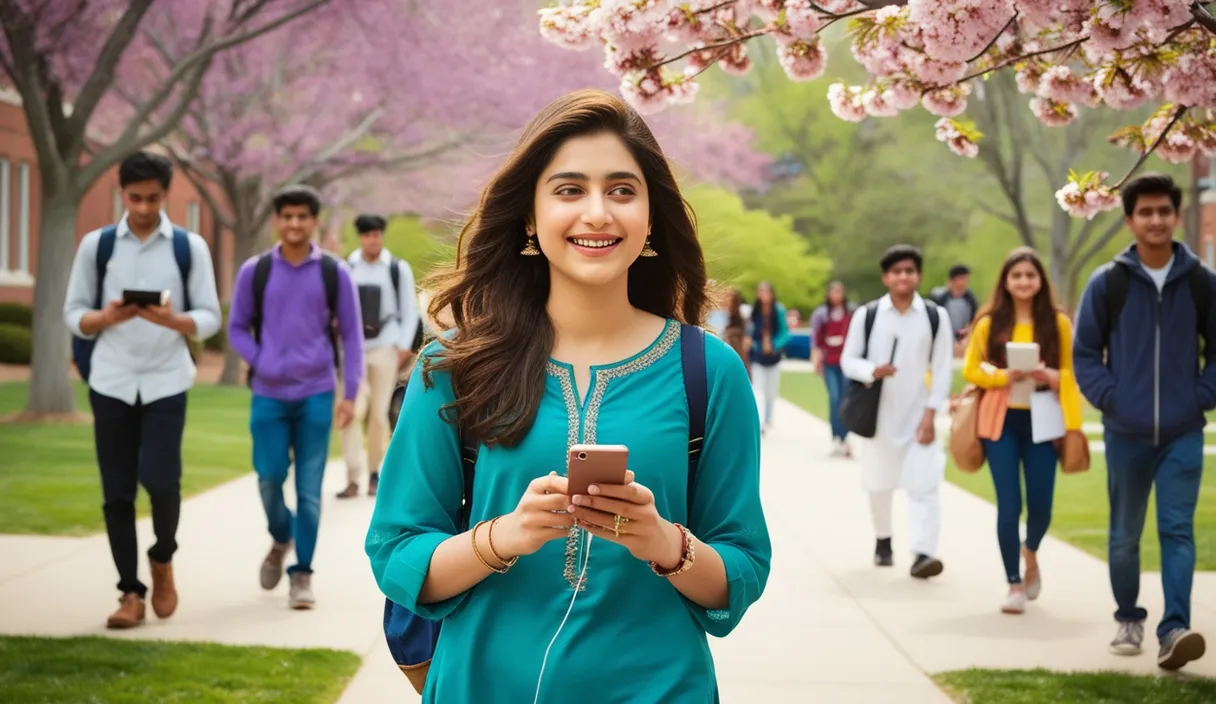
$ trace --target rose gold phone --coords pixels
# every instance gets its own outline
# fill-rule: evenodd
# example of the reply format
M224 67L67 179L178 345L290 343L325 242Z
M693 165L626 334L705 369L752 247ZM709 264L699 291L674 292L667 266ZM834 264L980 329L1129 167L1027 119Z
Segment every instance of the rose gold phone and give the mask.
M592 484L624 484L628 463L628 447L621 445L574 445L569 449L567 472L569 481L568 490L570 497L579 494L586 495L588 487Z

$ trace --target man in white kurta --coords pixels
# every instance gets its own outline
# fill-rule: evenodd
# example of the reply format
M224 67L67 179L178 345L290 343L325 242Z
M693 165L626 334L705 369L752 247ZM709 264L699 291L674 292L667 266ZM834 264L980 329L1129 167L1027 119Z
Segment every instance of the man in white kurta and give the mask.
M871 384L876 374L891 373L883 379L875 437L857 440L864 488L869 492L874 529L877 536L876 563L885 567L892 564L890 541L892 535L891 514L894 489L904 487L909 499L910 546L915 557L912 574L923 579L941 573L942 565L936 554L940 529L940 483L943 477L945 456L933 433L935 413L947 409L952 374L952 330L948 317L938 308L939 321L936 338L932 336L927 302L914 291L919 281L919 261L904 260L916 271L884 272L884 282L895 276L916 280L903 295L888 282L892 291L878 300L867 356L862 356L865 345L865 309L859 309L853 317L842 353L842 370L849 379ZM898 261L895 268L905 268Z

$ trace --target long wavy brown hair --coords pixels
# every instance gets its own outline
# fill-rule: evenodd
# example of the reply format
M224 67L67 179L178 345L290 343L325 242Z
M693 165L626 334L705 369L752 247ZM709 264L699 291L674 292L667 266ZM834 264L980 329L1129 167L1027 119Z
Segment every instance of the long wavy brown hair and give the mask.
M455 401L441 409L441 417L487 445L515 446L531 429L545 386L546 365L556 334L546 308L550 289L550 266L545 256L520 256L526 241L525 225L532 215L536 184L560 147L571 138L612 132L624 142L643 171L651 206L651 243L660 256L636 259L628 271L628 297L632 306L652 314L700 325L707 305L707 279L694 213L681 194L666 158L643 118L620 99L604 91L584 90L561 97L540 111L524 131L516 147L482 191L479 204L461 231L455 264L429 277L435 293L428 309L437 320L441 311L450 310L453 332L437 337L444 350L423 359L423 380L429 389L436 371L450 371Z
M1002 368L1006 366L1005 344L1011 340L1015 321L1015 311L1013 299L1007 288L1007 281L1012 268L1023 261L1033 265L1041 279L1041 288L1032 301L1034 329L1034 340L1040 346L1040 357L1049 368L1059 369L1060 347L1058 320L1059 309L1056 304L1051 284L1039 255L1033 248L1019 247L1011 252L1004 261L990 300L978 314L977 319L987 315L990 319L987 353L987 362Z

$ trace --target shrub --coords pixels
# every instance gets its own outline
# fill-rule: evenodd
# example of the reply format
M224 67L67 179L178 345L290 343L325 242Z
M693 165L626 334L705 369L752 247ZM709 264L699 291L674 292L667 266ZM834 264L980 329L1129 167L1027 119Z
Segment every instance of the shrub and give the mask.
M10 324L25 328L32 328L33 316L33 307L26 304L20 303L0 303L0 324Z
M9 323L0 323L0 363L22 365L30 365L32 353L32 332L29 328Z

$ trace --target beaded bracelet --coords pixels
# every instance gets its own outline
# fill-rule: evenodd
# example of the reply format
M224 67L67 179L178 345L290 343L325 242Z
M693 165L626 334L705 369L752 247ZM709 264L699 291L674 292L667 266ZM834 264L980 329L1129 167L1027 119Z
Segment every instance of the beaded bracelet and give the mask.
M492 534L495 525L500 516L491 519L488 534L488 544L493 557L499 562L504 564L503 573L514 565L519 560L518 554L509 560L502 558L497 552L494 546Z
M496 573L503 574L508 571L510 564L503 568L497 568L491 565L483 556L477 544L476 539L477 530L488 521L481 521L475 525L471 532L471 541L474 552L477 557L486 568Z
M691 568L695 560L695 546L693 542L693 537L690 530L684 526L678 523L674 523L675 527L681 530L683 538L683 545L681 563L675 568L671 570L665 570L656 563L652 561L649 563L652 570L658 576L669 578L683 573Z

